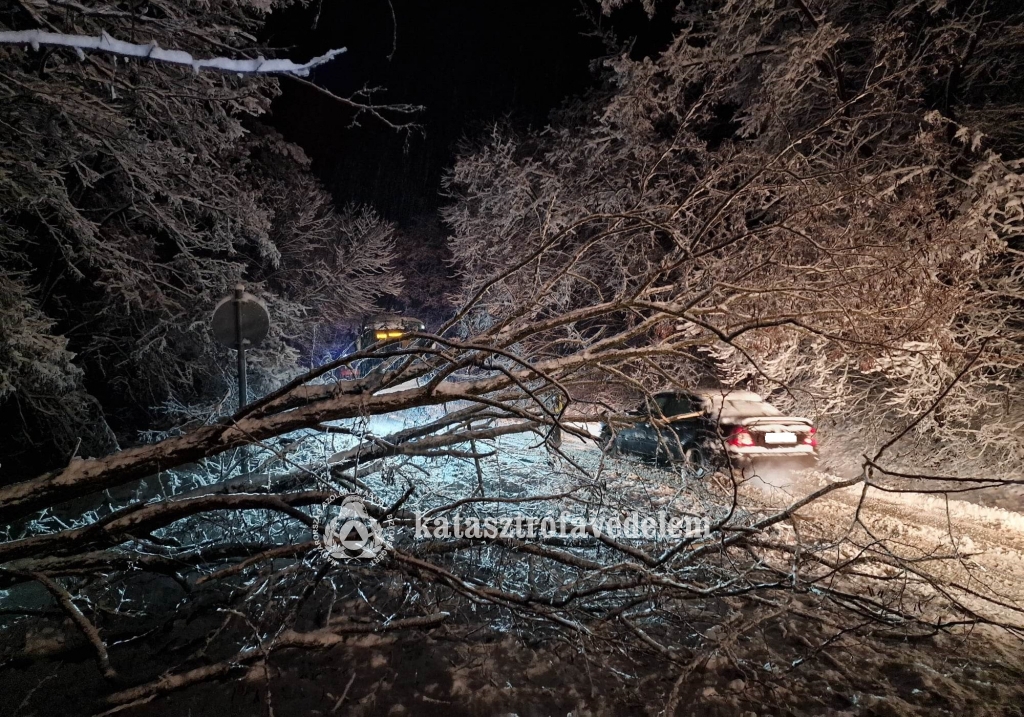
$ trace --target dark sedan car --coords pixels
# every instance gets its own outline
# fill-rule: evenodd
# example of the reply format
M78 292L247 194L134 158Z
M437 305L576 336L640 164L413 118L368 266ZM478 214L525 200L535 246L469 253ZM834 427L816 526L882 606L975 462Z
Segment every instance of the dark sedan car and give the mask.
M810 467L818 461L816 428L810 419L786 415L754 393L746 391L710 391L678 392L674 391L655 394L639 408L623 416L612 417L602 428L601 439L605 450L614 454L629 454L663 463L682 462L693 472L702 473L714 467L731 466L742 469L756 463L770 462L791 467Z

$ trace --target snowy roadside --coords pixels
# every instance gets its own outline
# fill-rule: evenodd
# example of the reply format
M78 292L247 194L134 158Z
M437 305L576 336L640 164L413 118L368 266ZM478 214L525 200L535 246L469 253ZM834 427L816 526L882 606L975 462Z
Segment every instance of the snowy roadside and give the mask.
M888 492L856 485L839 489L799 509L781 532L794 541L810 541L835 546L835 554L848 558L877 551L879 562L896 557L916 566L920 574L907 579L925 597L935 596L936 589L929 582L941 583L943 589L982 616L1010 625L1024 626L1024 514L937 495ZM752 515L764 515L783 509L814 491L840 480L838 476L812 470L767 472L742 483L739 492L739 507ZM655 484L662 483L662 492L674 493L679 483L678 475L631 461L629 470ZM600 454L596 444L574 437L564 441L563 448L589 457L592 464ZM687 489L701 494L701 502L707 506L706 486L694 480ZM595 436L600 424L580 424Z

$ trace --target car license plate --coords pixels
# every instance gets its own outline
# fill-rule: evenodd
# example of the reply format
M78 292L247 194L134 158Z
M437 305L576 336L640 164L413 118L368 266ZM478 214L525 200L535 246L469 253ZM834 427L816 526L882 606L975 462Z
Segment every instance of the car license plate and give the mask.
M797 437L795 433L789 432L776 432L772 433L767 433L763 436L766 444L795 444L797 441Z

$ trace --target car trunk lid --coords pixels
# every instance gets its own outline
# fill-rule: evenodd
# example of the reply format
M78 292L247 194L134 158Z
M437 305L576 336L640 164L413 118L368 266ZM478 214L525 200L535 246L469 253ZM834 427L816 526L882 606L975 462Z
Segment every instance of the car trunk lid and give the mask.
M739 418L730 422L733 426L741 427L749 433L752 439L752 446L767 449L789 449L799 446L807 445L805 441L812 433L813 422L809 419L801 417L771 416Z

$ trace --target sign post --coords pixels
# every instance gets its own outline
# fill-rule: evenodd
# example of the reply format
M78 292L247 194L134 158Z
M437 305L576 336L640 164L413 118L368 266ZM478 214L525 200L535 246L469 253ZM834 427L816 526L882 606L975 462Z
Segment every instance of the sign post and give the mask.
M235 286L233 294L221 300L215 307L212 318L212 328L215 339L222 345L237 350L238 407L240 411L248 403L245 350L256 346L265 339L269 332L270 324L269 314L264 303L254 296L246 292L243 283ZM245 449L242 450L241 472L248 473L248 461Z
M237 356L238 402L239 411L248 403L245 349L245 339L243 335L242 310L244 295L244 285L239 284L235 288L233 301L235 317L235 341Z

